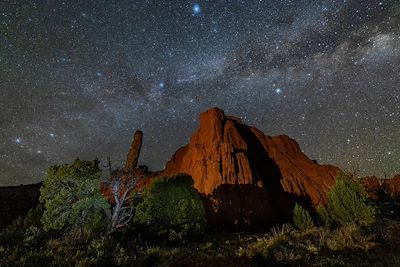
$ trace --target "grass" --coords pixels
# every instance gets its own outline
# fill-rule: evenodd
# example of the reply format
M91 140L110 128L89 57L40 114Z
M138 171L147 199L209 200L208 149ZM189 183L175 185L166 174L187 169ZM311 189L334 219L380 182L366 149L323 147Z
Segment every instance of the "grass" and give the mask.
M384 219L369 227L364 227L349 225L334 229L323 227L315 227L298 231L287 224L273 228L266 232L209 232L200 239L187 240L183 243L179 242L157 241L141 237L135 232L129 232L113 237L106 237L98 236L87 239L83 238L78 232L68 235L55 235L46 233L37 228L26 229L25 232L8 230L0 233L0 254L0 266L41 266L45 265L64 266L227 266L362 266L400 266L400 235L400 221ZM13 242L5 242L5 238L12 238Z

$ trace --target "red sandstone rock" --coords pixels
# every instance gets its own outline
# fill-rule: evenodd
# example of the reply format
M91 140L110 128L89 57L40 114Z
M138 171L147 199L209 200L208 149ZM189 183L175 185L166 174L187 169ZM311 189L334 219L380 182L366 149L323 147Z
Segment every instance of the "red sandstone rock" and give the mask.
M381 200L382 196L383 198L384 190L383 186L384 184L384 180L379 178L375 176L368 176L370 177L365 177L360 179L359 181L364 187L370 199L374 201Z
M394 200L400 201L400 174L396 174L392 179L389 179L385 180L384 184L386 191L387 194Z
M138 162L139 157L142 144L143 135L142 131L138 130L137 130L134 135L129 152L127 155L127 158L125 162L124 172L126 173L130 173L134 172Z
M339 170L336 166L320 165L311 160L303 153L295 140L284 135L272 137L265 135L258 129L244 125L237 118L226 116L223 111L217 108L211 108L200 115L200 127L191 137L189 144L177 150L161 175L170 176L180 173L186 173L192 176L195 188L209 197L215 190L224 185L249 185L268 190L268 186L277 190L276 185L280 184L280 190L284 193L309 199L314 206L325 202L327 193L334 182L334 178ZM251 198L251 196L244 195L239 198Z

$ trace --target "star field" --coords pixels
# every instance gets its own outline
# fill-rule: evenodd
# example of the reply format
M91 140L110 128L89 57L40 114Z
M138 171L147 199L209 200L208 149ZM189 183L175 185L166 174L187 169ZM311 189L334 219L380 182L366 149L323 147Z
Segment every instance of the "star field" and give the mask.
M186 143L197 126L199 113L213 106L221 107L228 114L240 116L245 123L256 126L268 135L286 134L297 140L306 154L321 163L334 164L346 170L360 169L360 175L392 176L400 171L400 3L395 0L367 1L343 0L195 1L130 1L126 0L70 1L7 0L0 3L0 169L0 186L41 181L48 165L70 162L77 157L88 159L98 157L104 161L109 156L115 165L122 165L134 131L140 128L144 133L144 142L140 162L153 170L161 169L177 148Z

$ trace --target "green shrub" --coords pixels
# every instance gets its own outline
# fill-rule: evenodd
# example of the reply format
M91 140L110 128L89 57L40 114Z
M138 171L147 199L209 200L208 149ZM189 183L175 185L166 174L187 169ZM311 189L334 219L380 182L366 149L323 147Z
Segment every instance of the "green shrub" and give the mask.
M40 203L35 207L31 208L27 214L23 222L23 228L26 229L32 226L39 227L43 224L41 224L41 219L43 215L44 211L44 207L42 203Z
M303 207L296 203L296 204L293 211L293 220L294 224L298 229L303 230L312 228L314 225L313 221L308 211L303 208Z
M189 235L201 233L204 229L205 225L205 213L203 204L198 193L193 187L193 179L189 176L180 175L169 179L160 179L154 182L151 187L144 192L143 197L143 201L137 206L133 222L139 225L145 226L152 232L159 236L169 236L170 239L182 239Z
M42 233L43 231L41 228L33 226L30 227L25 230L25 231L23 239L23 245L27 247L32 247L37 246L43 237Z
M53 259L51 254L47 252L33 250L33 249L22 255L22 256L14 266L49 266L53 265L51 264Z
M375 222L377 211L369 202L367 194L361 184L358 183L348 176L344 175L339 175L336 179L335 183L328 195L328 202L325 210L321 207L319 213L323 219L323 221L327 224L333 223L337 225L346 225L350 224L369 225Z
M322 205L321 205L316 208L317 214L318 222L320 225L324 225L329 227L334 225L334 223L328 212L326 207Z
M101 171L98 160L90 161L83 161L76 159L72 165L56 165L49 167L46 178L40 192L40 200L44 205L45 209L41 220L46 231L52 229L62 229L72 227L84 228L88 233L92 225L99 226L98 222L102 217L103 211L109 209L109 205L101 193L99 189Z

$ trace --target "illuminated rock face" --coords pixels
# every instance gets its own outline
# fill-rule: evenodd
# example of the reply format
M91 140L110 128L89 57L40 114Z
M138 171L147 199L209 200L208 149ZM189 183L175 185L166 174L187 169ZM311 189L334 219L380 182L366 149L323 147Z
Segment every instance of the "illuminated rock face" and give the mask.
M278 187L284 193L309 199L314 206L326 202L326 194L334 182L334 178L339 170L335 166L320 165L311 160L303 153L295 140L283 135L273 137L265 135L259 130L241 123L240 119L230 116L226 116L223 111L217 108L211 108L200 115L200 125L197 131L192 135L189 144L179 149L168 163L162 175L169 176L179 173L186 173L192 176L195 187L198 191L208 196L212 195L220 186L246 185L264 189L268 192L268 187Z
M334 178L340 170L334 166L320 165L310 159L303 153L295 140L283 135L271 137L263 134L260 130L243 124L239 118L225 115L223 111L217 108L211 108L200 115L200 125L196 132L192 135L188 144L178 149L167 164L165 170L145 176L137 181L137 189L141 190L150 185L152 181L158 177L169 177L179 174L186 173L194 179L194 186L202 195L205 206L208 223L216 226L241 228L246 227L265 227L291 220L293 206L297 202L310 207L326 203L327 193L334 182Z

